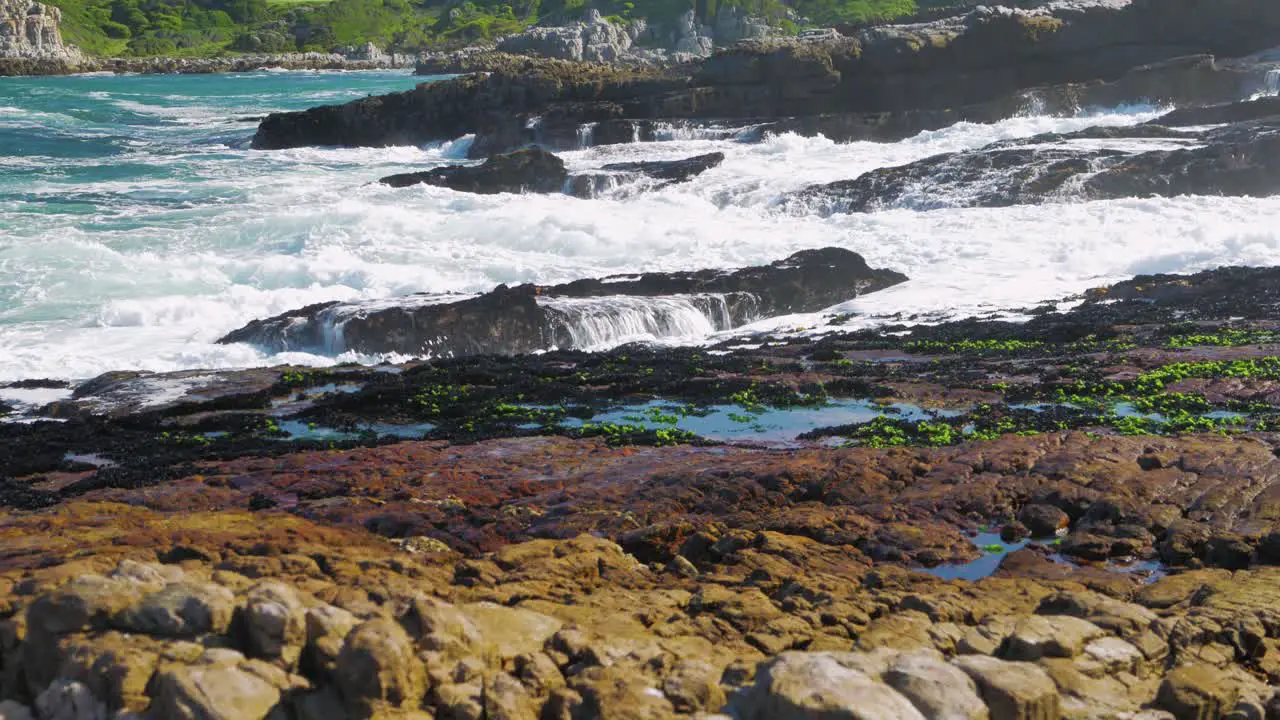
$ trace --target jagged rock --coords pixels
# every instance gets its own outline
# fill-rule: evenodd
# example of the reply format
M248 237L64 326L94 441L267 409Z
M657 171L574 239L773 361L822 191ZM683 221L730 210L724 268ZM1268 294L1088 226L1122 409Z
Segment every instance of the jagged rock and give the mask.
M806 189L791 197L790 202L806 205L821 203L838 212L866 212L905 204L922 210L940 206L935 198L944 198L944 206L993 207L1076 199L1096 200L1130 197L1196 195L1265 196L1280 190L1280 161L1275 160L1280 149L1280 119L1178 134L1154 125L1129 129L1094 129L1063 136L1046 136L1016 143L1034 147L1012 147L1002 142L982 149L940 155L897 167L879 168L855 178ZM1130 152L1119 149L1082 149L1063 144L1064 139L1100 136L1163 136L1198 144L1174 149ZM1103 560L1112 549L1094 535L1073 533L1067 540L1081 557Z
M57 7L28 0L3 0L0 4L0 61L37 61L55 66L71 68L84 59L79 51L63 42L60 25L62 19L61 10Z
M961 670L946 662L938 654L926 652L904 653L895 660L883 675L884 682L907 698L925 717L934 720L986 720L989 716L987 708L979 696L973 680Z
M823 653L786 653L764 663L758 668L755 683L741 699L738 708L743 720L802 720L815 717L855 720L923 720L923 715L901 694L860 671L847 667L838 655Z
M388 619L374 619L357 626L347 637L336 667L336 680L349 712L360 715L367 715L384 708L415 709L420 706L426 689L425 668L415 653L412 641L400 625Z
M1172 6L1148 0L1124 3L1107 0L1090 0L1017 9L989 6L929 23L867 28L850 37L810 43L788 39L744 41L713 55L692 73L618 71L593 64L544 59L505 63L485 77L470 75L404 93L296 113L271 114L260 126L253 145L263 149L316 145L369 145L414 144L452 139L469 132L477 133L473 158L539 141L538 132L559 135L576 144L576 130L584 124L660 118L816 118L845 115L847 125L873 126L887 121L874 115L926 110L927 120L912 120L918 128L950 125L960 118L986 122L1017 113L1036 97L1033 88L1061 86L1050 94L1062 110L1086 104L1104 105L1195 96L1198 103L1227 101L1239 96L1240 79L1266 73L1261 63L1238 69L1217 67L1211 54L1229 58L1271 48L1280 34L1280 11L1264 0L1244 0L1210 10L1195 0L1178 0ZM678 50L705 52L712 40L695 27L681 28ZM1097 85L1130 75L1130 82Z
M264 320L254 321L220 339L221 343L247 342L276 351L323 348L378 353L391 352L453 356L493 353L517 354L544 350L550 347L571 348L581 344L577 322L588 317L596 324L613 319L651 324L654 335L660 337L690 312L725 330L759 318L783 313L810 312L905 281L906 277L894 271L870 268L861 256L846 250L829 248L800 252L769 265L730 272L711 270L683 273L654 273L580 281L554 286L502 286L484 295L461 301L422 302L410 297L400 306L371 309L358 304L332 303L312 306ZM341 337L341 347L335 346L334 337Z
M278 660L286 667L295 667L308 638L307 614L295 590L290 586L277 582L265 582L250 590L243 612L250 656L271 660Z
M1225 674L1214 668L1201 665L1189 665L1173 669L1163 680L1156 699L1157 706L1172 713L1179 720L1197 720L1220 717L1233 708L1238 697L1237 687Z
M681 160L669 161L644 161L606 164L600 169L608 171L639 173L656 179L672 182L682 182L720 165L726 159L723 152L714 152Z
M597 62L612 62L621 59L631 47L634 36L627 26L614 24L602 18L598 10L590 9L584 21L561 27L533 27L524 32L505 37L498 44L498 50L502 52L534 55L565 60Z
M422 184L446 187L457 191L484 194L533 192L538 193L561 192L568 177L563 161L551 153L539 148L530 148L494 155L478 166L450 166L422 172L393 175L380 179L381 183L399 188Z
M1030 663L1007 661L988 656L966 655L955 659L954 664L966 673L975 681L992 717L1013 720L1040 720L1060 717L1060 697L1057 687L1044 670Z

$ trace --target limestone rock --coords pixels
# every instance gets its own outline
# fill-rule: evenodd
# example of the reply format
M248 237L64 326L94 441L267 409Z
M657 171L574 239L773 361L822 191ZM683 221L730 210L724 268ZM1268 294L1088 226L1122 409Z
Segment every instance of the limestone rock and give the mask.
M0 5L0 59L22 59L51 60L72 65L83 60L80 52L71 46L64 44L60 29L62 17L59 8L29 0L1 0Z
M986 720L989 716L987 708L979 696L974 681L960 669L946 662L936 653L916 652L904 654L897 659L883 676L883 680L909 700L924 716L933 720Z
M412 641L400 625L388 619L374 619L359 625L347 637L336 666L336 680L350 712L357 714L370 714L376 709L384 707L415 709L421 704L426 688L425 668L415 654Z
M806 720L819 717L828 720L923 720L924 716L901 694L861 672L847 667L828 653L786 653L762 664L757 671L756 682L745 694L739 706L743 720Z
M1044 720L1055 719L1060 716L1060 697L1056 686L1044 670L1030 663L1005 661L994 657L971 655L957 658L952 662L975 681L992 717L1011 720Z

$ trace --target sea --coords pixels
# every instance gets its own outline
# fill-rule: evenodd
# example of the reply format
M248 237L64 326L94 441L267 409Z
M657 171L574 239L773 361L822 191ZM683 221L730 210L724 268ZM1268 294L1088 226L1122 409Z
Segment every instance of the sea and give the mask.
M860 252L872 265L902 271L911 281L817 313L764 320L749 329L814 333L840 315L842 323L933 322L955 316L1007 314L1141 273L1185 273L1227 264L1280 265L1280 197L1257 199L1200 196L1091 202L1066 197L1048 204L977 210L928 187L874 213L844 214L783 200L797 189L939 154L1047 133L1145 122L1165 110L1157 107L1088 108L1069 118L1028 114L993 124L961 123L892 143L848 142L789 134L762 137L751 128L667 129L654 141L563 152L571 171L631 160L675 159L722 150L726 162L686 183L643 190L621 187L590 200L561 195L470 195L427 186L395 189L376 183L381 176L465 161L470 136L424 146L253 151L249 142L262 115L412 88L425 80L407 72L262 72L216 75L99 75L41 78L0 78L0 384L39 378L78 380L115 370L159 371L400 359L317 352L268 353L249 345L216 345L217 338L249 321L322 301L379 301L420 292L479 293L501 283L552 283L619 273L739 267L775 261L801 249L837 246ZM602 348L637 339L634 327L597 323L584 331L584 347ZM692 343L720 340L709 323L684 322L654 341ZM1116 147L1139 150L1143 141L1113 141Z

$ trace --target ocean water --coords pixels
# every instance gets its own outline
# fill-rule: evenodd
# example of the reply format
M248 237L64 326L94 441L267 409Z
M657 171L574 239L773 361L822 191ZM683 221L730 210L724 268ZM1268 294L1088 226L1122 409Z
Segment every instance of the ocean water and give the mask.
M1201 197L1083 202L995 209L963 209L955 199L922 192L896 207L864 215L831 215L819 207L783 206L781 197L808 184L850 178L871 169L1045 132L1142 122L1159 114L1159 108L1106 108L1067 118L1019 117L989 126L964 123L890 144L851 143L783 134L755 144L675 129L661 142L593 148L563 154L572 170L637 159L673 159L715 150L726 152L725 164L687 183L649 192L623 187L592 201L563 196L472 196L427 186L392 190L372 182L384 175L456 162L465 156L468 137L423 148L252 150L247 146L259 115L409 88L422 79L400 72L277 72L200 76L110 76L0 79L0 382L39 377L87 378L107 370L217 368L292 362L319 364L376 358L295 353L268 355L249 345L217 346L213 340L248 321L323 300L383 299L414 292L481 292L498 283L557 282L610 273L742 266L773 261L801 249L838 245L863 254L871 264L903 271L911 282L837 307L867 324L901 312L935 317L1023 307L1139 273L1193 271L1223 264L1280 264L1280 199ZM810 327L823 321L819 315L766 320L760 327ZM709 324L692 323L690 333L710 333Z

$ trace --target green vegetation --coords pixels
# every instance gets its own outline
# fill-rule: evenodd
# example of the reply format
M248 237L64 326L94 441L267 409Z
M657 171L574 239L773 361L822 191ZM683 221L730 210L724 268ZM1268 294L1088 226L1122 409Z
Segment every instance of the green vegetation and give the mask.
M988 339L986 340L933 341L909 341L902 346L904 350L916 352L935 353L1013 353L1039 349L1044 347L1044 343L1036 341L1005 340Z
M145 0L49 0L63 11L63 32L66 39L91 55L136 56L213 56L237 53L324 51L371 42L398 51L445 49L521 31L534 24L553 25L579 20L590 6L600 11L609 21L619 23L642 18L654 26L669 23L691 9L699 12L702 21L710 24L721 7L735 5L751 15L764 17L786 34L801 29L793 18L801 18L809 26L823 26L897 17L917 12L917 0L797 0L789 5L779 0L516 0Z

